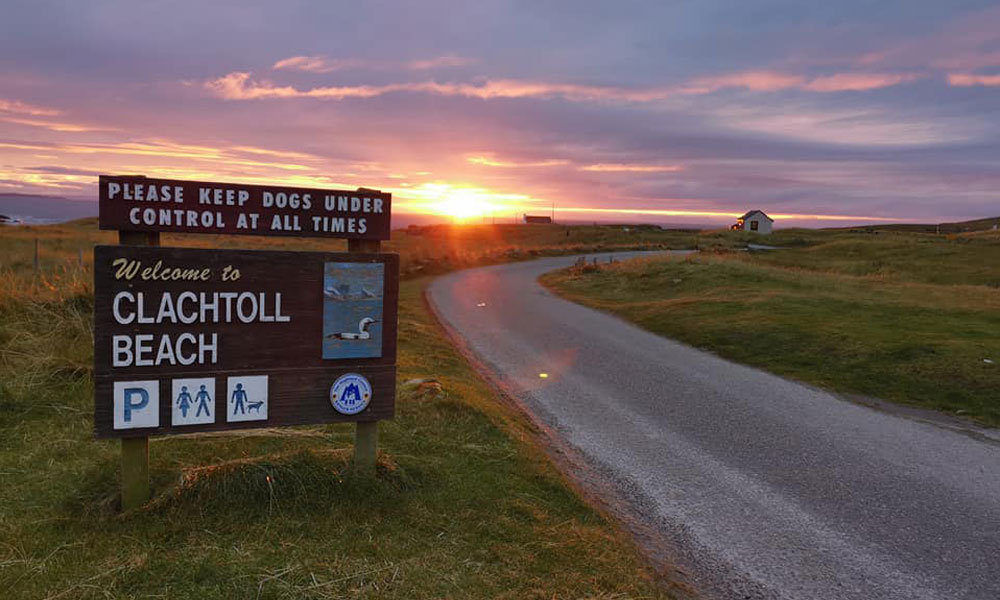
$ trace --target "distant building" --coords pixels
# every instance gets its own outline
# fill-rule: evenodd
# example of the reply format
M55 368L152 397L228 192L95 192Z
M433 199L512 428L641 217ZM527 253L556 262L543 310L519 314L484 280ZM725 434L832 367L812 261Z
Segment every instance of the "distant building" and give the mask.
M731 226L731 230L750 231L761 234L768 234L772 233L774 220L760 210L751 210L738 219L736 224Z
M553 220L551 216L534 216L525 214L523 217L525 224L552 224Z

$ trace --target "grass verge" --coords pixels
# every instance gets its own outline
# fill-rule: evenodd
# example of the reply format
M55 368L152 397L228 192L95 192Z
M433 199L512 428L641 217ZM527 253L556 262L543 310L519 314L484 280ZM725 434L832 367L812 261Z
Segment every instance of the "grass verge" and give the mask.
M814 231L809 237L780 251L746 254L727 253L668 259L650 259L566 270L544 276L543 283L569 299L616 314L647 329L746 364L830 389L955 413L995 427L1000 424L1000 299L995 266L989 261L1000 252L999 236L952 237L897 233L876 236ZM786 244L797 235L790 232L783 240Z
M29 290L23 264L0 285L0 519L0 588L6 598L166 597L171 598L656 598L667 597L627 537L573 493L539 448L533 445L527 423L500 403L441 333L422 303L422 278L402 285L400 321L400 380L435 379L437 384L400 386L397 418L381 425L378 479L355 478L348 463L353 427L341 425L157 438L150 443L154 498L146 508L126 515L117 514L119 443L92 440L91 326L93 301L87 270L74 267L76 239L67 236L64 268L48 268Z

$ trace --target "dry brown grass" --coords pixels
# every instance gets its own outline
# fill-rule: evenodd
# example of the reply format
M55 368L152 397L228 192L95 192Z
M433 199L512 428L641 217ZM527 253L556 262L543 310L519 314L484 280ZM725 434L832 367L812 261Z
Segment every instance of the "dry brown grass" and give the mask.
M529 426L497 400L444 337L422 303L423 280L405 281L401 291L399 379L434 378L443 388L437 395L400 386L396 419L380 424L379 478L357 478L349 466L353 429L346 425L155 438L150 452L154 500L140 511L123 516L117 511L119 444L92 439L92 271L89 248L96 243L115 243L114 235L80 223L56 227L0 229L0 416L0 594L5 598L169 597L174 598L654 598L667 596L626 536L575 496L533 440ZM394 239L388 248L401 250L412 273L508 258L512 245L498 238L465 239L469 232L451 232L443 238ZM343 243L309 240L164 236L163 244L338 251ZM41 241L41 270L34 273L32 256L35 237ZM540 241L551 232L531 232Z

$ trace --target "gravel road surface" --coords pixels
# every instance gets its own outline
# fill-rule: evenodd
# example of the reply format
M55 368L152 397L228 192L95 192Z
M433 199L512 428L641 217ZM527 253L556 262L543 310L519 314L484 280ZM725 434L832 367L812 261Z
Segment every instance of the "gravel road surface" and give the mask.
M687 573L689 582L706 598L865 599L1000 599L1000 437L994 432L963 428L869 408L816 389L734 363L644 331L617 318L557 298L536 283L540 274L572 264L576 257L563 257L456 272L433 281L427 296L444 324L518 401L614 483L614 492L669 544L671 560Z

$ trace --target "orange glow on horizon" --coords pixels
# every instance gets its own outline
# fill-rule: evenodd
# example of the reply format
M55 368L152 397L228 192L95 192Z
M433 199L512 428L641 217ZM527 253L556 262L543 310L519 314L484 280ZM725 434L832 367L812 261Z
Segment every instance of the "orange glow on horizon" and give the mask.
M395 198L394 207L405 213L444 216L459 222L497 216L508 216L513 213L522 212L524 208L538 202L529 196L518 194L508 194L470 185L441 183L423 183L416 187L385 189L392 192Z
M456 196L445 199L436 206L439 213L459 220L463 220L475 217L481 217L487 215L490 211L490 205L476 198L463 198Z
M636 215L647 216L695 217L728 218L737 219L743 212L737 212L702 210L649 209L639 208L603 208L581 207L557 207L558 212L566 213ZM814 214L784 213L768 213L773 219L800 220L843 221L908 222L914 219L865 216Z
M521 202L507 202L500 206L483 199L490 194L483 190L458 189L435 204L426 204L420 201L414 202L403 199L393 205L403 213L430 215L438 215L451 218L459 222L493 215L507 217L533 211L548 211L549 202L527 197ZM695 210L638 208L562 207L556 205L556 213L570 216L570 220L585 220L591 215L599 215L605 218L625 218L629 216L650 217L672 217L684 219L701 218L716 221L737 219L744 213L715 210ZM806 221L857 222L911 222L913 218L902 218L850 215L810 214L798 213L768 213L775 220ZM401 190L402 198L413 190ZM496 194L502 199L508 195ZM447 188L451 186L436 184Z
M522 190L518 194L487 186L490 179L426 180L433 172L374 162L354 161L326 163L321 155L241 144L215 146L180 142L160 137L113 142L72 137L68 142L0 141L0 155L10 162L0 167L1 188L15 192L46 192L92 199L97 173L140 173L153 177L326 188L353 189L361 178L366 186L393 193L395 210L402 214L432 215L463 224L493 219L503 223L526 214L548 214L552 205L551 198L575 198L580 195L555 187L530 190L502 177L503 187ZM633 219L637 221L673 219L696 223L735 221L746 207L740 206L738 211L723 208L732 203L724 199L660 198L654 199L602 197L598 206L555 204L556 220L576 221ZM580 164L551 160L526 163L506 162L491 156L466 156L466 161L483 166L564 166L585 171L634 173L683 171L682 165L613 163ZM916 219L858 215L775 213L770 216L783 221L844 222L911 222ZM39 158L58 166L37 167ZM448 173L434 172L434 177L447 177Z

